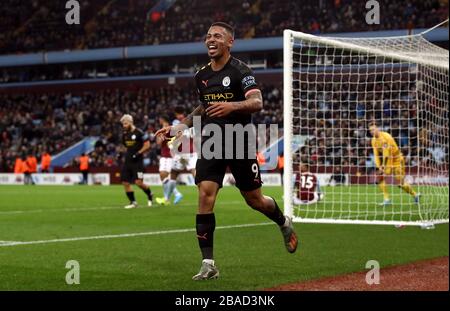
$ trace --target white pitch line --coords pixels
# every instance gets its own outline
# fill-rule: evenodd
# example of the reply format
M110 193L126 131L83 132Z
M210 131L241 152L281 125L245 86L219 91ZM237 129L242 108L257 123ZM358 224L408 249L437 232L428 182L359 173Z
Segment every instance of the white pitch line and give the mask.
M2 241L6 243L0 243L0 247L26 245L43 244L56 243L77 241L107 239L122 238L142 236L162 235L166 234L183 233L190 232L194 232L197 230L194 228L189 228L185 229L179 229L159 231L155 231L135 233L120 234L79 237L56 239L45 240L25 241ZM222 229L243 228L250 227L263 226L273 224L271 221L267 223L244 224L237 225L221 226L215 228L219 230Z
M17 241L0 241L0 246L4 244L7 244L19 242Z
M84 211L107 210L124 210L123 206L106 206L102 207L95 207L73 208L49 209L22 210L0 211L0 215L9 215L22 214L35 213L58 212L75 212ZM186 204L180 203L182 204L166 206L155 205L152 207L147 207L145 206L137 208L139 209L151 209L155 207L166 208L181 208L186 207L197 206L199 203L184 203ZM216 205L224 205L228 204L231 205L235 205L239 204L246 205L245 201L244 200L240 201L233 201L221 203L217 203Z
M83 211L98 210L102 210L115 209L120 210L121 208L117 206L114 207L112 206L108 207L96 207L88 208L90 207L84 208L72 208L52 209L46 209L26 210L20 210L4 211L0 211L0 215L7 215L24 214L34 213L55 212L74 212Z

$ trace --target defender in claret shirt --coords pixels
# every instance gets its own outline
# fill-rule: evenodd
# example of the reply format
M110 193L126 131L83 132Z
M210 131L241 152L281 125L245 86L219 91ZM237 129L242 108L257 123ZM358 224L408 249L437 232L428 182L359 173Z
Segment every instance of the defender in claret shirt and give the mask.
M205 39L205 43L211 62L199 70L195 77L201 103L181 124L161 129L155 134L164 137L169 133L178 135L186 127L193 127L193 116L201 116L202 129L210 123L223 129L227 124L244 126L251 123L251 115L262 110L262 96L252 71L246 64L231 56L230 52L234 41L234 29L226 23L219 22L211 25ZM215 229L215 216L213 211L215 202L218 192L221 187L226 169L229 168L244 199L250 207L262 213L275 222L280 227L287 250L293 254L296 250L298 241L290 218L284 216L273 198L263 195L261 191L261 178L256 156L246 153L244 159L235 156L231 159L226 157L214 158L199 157L196 166L196 176L195 180L199 191L199 204L196 225L197 236L203 259L199 273L193 276L193 280L202 280L216 278L220 275L213 259L213 237ZM206 140L202 133L202 144Z
M177 190L176 185L176 178L171 179L171 173L173 165L173 160L171 150L168 144L168 140L162 140L157 137L156 141L160 148L159 171L163 189L164 196L155 199L157 204L164 205L170 204L170 199L172 192L175 196L174 204L177 204L182 197L181 193ZM161 127L170 126L169 118L166 114L159 117L159 123Z
M304 205L314 204L323 199L323 193L321 193L319 182L317 176L309 171L309 163L301 163L299 166L299 171L295 175L294 183L294 187L295 191L293 201L295 206Z
M139 207L138 206L131 184L136 184L146 195L148 199L147 205L148 207L152 206L152 196L151 189L143 181L144 168L143 161L143 155L150 147L150 143L148 139L148 135L134 125L132 116L127 114L120 119L123 129L123 135L122 139L123 143L126 148L125 160L121 172L121 180L130 203L124 207L127 209Z

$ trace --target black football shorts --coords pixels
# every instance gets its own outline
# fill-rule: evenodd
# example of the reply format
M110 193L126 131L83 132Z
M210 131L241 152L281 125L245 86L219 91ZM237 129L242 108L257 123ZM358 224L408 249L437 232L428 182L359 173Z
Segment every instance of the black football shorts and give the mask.
M132 161L125 161L121 171L121 181L124 182L133 183L138 179L143 179L144 170L144 166L142 161L130 162Z
M228 166L235 179L237 188L242 191L251 191L261 187L262 183L259 166L256 159L207 159L201 158L197 160L196 167L195 183L198 184L203 181L212 181L217 183L221 188L223 185L223 180Z

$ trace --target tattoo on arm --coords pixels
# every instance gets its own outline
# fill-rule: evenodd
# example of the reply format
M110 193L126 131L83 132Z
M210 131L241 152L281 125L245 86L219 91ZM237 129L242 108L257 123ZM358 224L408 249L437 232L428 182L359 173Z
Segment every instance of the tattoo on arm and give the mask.
M184 119L182 123L188 127L190 127L189 128L193 126L193 120L194 116L204 115L205 109L201 103L196 109Z
M242 113L253 113L262 110L263 106L262 94L259 90L258 92L254 92L247 96L246 100L241 102L235 102L234 105L235 111Z

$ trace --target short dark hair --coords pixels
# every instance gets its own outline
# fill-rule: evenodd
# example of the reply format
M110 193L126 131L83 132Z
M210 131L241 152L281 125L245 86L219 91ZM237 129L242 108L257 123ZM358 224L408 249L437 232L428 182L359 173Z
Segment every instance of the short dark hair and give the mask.
M230 24L223 22L216 22L212 23L210 27L217 26L223 27L224 28L230 33L233 38L234 38L234 29Z
M182 106L176 106L174 110L175 113L178 114L184 114L185 112L184 107Z
M166 114L164 114L158 117L161 119L162 119L167 122L170 122L170 119L168 115Z

